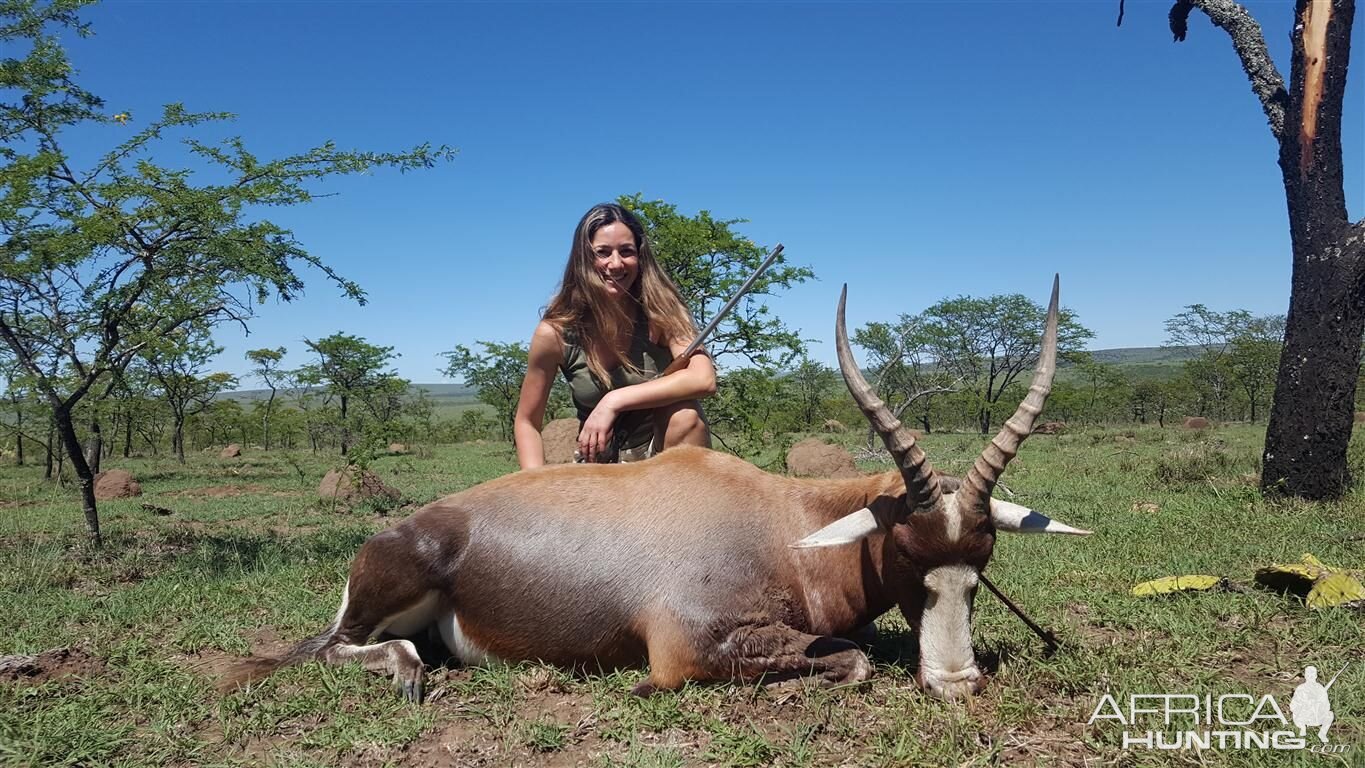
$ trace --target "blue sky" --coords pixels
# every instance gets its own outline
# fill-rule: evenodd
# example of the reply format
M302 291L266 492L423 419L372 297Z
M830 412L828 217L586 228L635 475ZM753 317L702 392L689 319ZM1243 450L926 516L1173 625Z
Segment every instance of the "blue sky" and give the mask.
M397 372L417 382L441 381L439 352L480 340L526 340L558 279L578 216L593 203L636 192L722 217L749 219L737 229L765 247L784 242L789 261L810 266L819 278L770 301L775 312L810 339L813 357L833 364L833 312L841 282L849 283L849 323L855 326L921 310L944 296L1021 292L1043 302L1054 270L1062 275L1062 299L1095 334L1094 348L1158 345L1164 340L1163 321L1191 303L1270 314L1287 310L1291 259L1275 145L1226 35L1195 12L1188 42L1173 44L1165 21L1170 2L1129 1L1123 28L1114 27L1118 2L686 3L109 2L87 12L97 36L68 44L85 84L135 121L99 140L113 142L172 102L239 115L229 129L262 156L300 151L331 138L344 147L392 151L426 141L459 147L457 160L429 171L330 181L317 191L334 194L305 208L271 212L312 251L369 292L367 307L347 302L316 273L300 301L262 306L248 336L224 326L219 368L246 375L245 349L286 346L289 366L307 362L302 340L344 331L398 349ZM1358 61L1349 89L1344 130L1349 213L1359 219L1362 199L1362 76ZM1286 78L1293 2L1248 2ZM1365 53L1358 19L1353 47Z

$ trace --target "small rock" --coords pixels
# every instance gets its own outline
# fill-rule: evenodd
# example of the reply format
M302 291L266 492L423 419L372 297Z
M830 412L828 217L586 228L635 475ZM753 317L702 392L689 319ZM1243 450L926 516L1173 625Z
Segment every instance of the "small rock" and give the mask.
M227 459L240 457L242 452L241 445L234 443L228 445L220 452L219 457L221 459Z
M1210 427L1210 423L1208 419L1204 417L1195 416L1193 417L1186 417L1183 422L1183 427L1187 429L1206 429Z

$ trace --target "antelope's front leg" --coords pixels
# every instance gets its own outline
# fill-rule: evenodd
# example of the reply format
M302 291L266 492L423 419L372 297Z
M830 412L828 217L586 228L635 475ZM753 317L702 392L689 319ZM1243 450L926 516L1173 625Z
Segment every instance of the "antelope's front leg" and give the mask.
M773 683L806 676L818 678L825 685L859 682L871 677L873 669L865 654L850 640L801 632L782 624L743 625L732 631L718 644L708 648L682 643L673 643L666 653L663 643L650 642L650 677L633 691L640 695L678 688L687 680L710 681L729 680L747 683Z
M782 624L740 626L717 647L717 661L725 666L728 677L744 682L774 683L801 677L816 677L825 685L860 682L871 677L874 667L855 642L843 638L808 634Z

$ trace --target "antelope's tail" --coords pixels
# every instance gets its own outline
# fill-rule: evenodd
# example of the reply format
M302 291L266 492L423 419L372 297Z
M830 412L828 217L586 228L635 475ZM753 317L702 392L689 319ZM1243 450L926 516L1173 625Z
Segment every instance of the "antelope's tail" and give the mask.
M324 631L300 642L294 646L284 655L278 658L253 656L236 663L222 675L216 685L219 693L227 693L266 677L282 668L319 658L332 643L338 627L335 622Z

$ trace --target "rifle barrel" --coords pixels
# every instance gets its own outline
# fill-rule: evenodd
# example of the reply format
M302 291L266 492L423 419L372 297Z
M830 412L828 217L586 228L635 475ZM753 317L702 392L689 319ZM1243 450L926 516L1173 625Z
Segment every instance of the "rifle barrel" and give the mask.
M756 270L749 277L732 297L692 341L679 357L683 359L687 358L699 348L706 338L728 314L745 294L757 279L776 259L780 255L784 248L783 244L778 244Z

